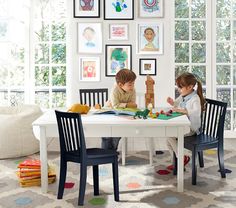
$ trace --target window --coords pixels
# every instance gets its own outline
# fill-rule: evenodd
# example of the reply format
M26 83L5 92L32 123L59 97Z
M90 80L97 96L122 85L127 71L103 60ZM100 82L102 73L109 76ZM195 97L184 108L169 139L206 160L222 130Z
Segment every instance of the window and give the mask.
M235 45L236 37L236 14L235 10L236 6L236 2L232 0L175 0L175 17L174 21L175 33L174 41L175 55L175 77L185 71L189 71L195 74L201 81L204 88L204 93L206 97L211 97L228 103L227 113L225 127L226 130L232 131L236 129L236 49Z
M28 54L27 56L28 44L28 38L27 34L28 28L28 15L29 1L21 1L5 0L1 0L0 17L0 105L14 105L26 102L26 93L27 85L26 80L28 75L29 65L27 64Z
M66 96L66 18L66 0L1 0L0 17L0 45L1 49L0 54L0 105L16 105L24 103L34 103L38 104L42 107L48 108L65 106Z
M45 108L57 107L61 107L65 106L66 98L66 23L66 14L66 4L65 0L35 0L34 8L33 29L33 34L34 52L33 50L34 58L34 85L34 102Z

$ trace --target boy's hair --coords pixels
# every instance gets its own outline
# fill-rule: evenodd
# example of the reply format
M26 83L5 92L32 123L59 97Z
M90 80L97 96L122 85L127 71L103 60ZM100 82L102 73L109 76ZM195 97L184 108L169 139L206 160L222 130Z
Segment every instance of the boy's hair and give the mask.
M136 75L132 70L126 69L122 69L116 74L115 78L116 78L117 85L119 83L124 84L126 83L135 81L136 77Z
M176 81L176 85L180 88L185 87L192 85L195 86L197 82L197 93L200 98L201 103L201 107L202 111L204 110L205 100L204 95L203 97L202 85L200 81L191 73L187 72L184 73L177 77Z
M149 30L150 30L154 33L155 33L153 29L150 27L149 27L145 29L144 32L145 33Z

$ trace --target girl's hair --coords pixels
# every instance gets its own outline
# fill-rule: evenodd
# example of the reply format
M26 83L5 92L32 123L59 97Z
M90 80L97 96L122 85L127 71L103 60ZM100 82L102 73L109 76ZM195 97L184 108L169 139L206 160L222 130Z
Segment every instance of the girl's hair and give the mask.
M116 74L115 78L116 78L117 85L119 83L124 84L126 83L135 81L136 77L136 75L132 70L126 69L122 69Z
M205 101L205 99L203 95L202 85L200 81L191 73L187 72L184 73L177 77L176 82L176 83L179 88L186 87L192 85L193 85L193 88L197 83L197 93L200 98L201 106L202 111L204 111Z

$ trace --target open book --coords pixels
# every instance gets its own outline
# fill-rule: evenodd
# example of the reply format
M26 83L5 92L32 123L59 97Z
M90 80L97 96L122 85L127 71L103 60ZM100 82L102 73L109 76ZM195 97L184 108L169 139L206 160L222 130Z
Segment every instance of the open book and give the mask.
M140 110L141 109L135 108L114 108L116 109L108 108L104 108L94 111L94 114L110 114L121 115L125 115L134 116L136 112Z

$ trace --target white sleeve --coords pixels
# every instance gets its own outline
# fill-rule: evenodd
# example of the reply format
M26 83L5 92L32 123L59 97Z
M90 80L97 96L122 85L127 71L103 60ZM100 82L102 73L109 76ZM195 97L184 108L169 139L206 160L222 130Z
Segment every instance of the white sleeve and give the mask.
M179 96L174 102L174 107L179 107L180 101L181 103L182 96Z

